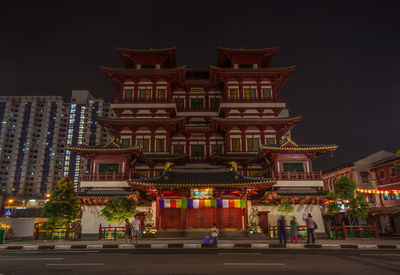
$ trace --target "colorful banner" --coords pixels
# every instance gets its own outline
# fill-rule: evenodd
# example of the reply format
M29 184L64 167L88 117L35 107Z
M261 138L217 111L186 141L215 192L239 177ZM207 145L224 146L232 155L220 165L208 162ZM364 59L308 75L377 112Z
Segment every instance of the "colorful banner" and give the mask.
M187 200L183 199L167 199L163 200L159 200L159 208L181 208L188 209L211 208L246 208L246 199L224 199L220 200L210 199L198 200L200 199L191 199Z

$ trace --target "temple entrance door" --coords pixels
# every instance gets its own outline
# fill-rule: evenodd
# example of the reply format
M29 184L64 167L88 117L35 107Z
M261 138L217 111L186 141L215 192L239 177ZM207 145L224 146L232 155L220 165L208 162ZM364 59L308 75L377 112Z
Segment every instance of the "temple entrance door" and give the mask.
M259 211L259 224L264 234L268 234L269 228L268 219L268 215L269 211Z
M241 230L242 228L242 209L238 208L220 208L221 212L220 213L221 220L221 224L224 230Z
M191 148L191 156L194 157L204 157L204 145L192 145Z
M180 230L181 224L181 209L177 208L162 208L161 211L161 228L164 230L168 230L173 229Z
M214 222L213 215L213 209L211 208L201 208L197 209L186 209L185 212L186 210L187 223L186 223L189 230L192 229L206 229L211 228Z

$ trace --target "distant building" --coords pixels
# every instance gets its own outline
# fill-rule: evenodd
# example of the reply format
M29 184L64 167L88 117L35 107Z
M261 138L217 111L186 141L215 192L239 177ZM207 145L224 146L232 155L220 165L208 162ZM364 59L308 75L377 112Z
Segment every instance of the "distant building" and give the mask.
M55 183L62 177L64 163L66 134L68 121L68 110L69 104L65 102L60 96L0 96L0 191L6 196L13 196L33 198L38 197L44 197L46 193L50 192Z
M393 155L373 163L369 170L372 176L372 184L375 190L383 191L383 193L375 193L378 208L371 211L372 215L377 217L376 221L379 225L382 233L400 234L400 196L399 192L400 188L400 172L395 168L395 164L400 162L400 157Z
M324 171L323 174L324 188L329 191L334 190L337 180L342 177L345 176L353 180L358 188L373 188L372 181L372 177L368 169L372 166L373 163L387 157L391 157L395 154L382 150L377 152L363 157L347 163L345 163L331 169ZM366 194L366 200L370 203L371 207L376 205L375 195L371 194Z
M72 90L71 102L69 112L68 129L66 142L68 146L75 146L83 144L88 144L92 145L104 143L110 139L109 132L97 124L96 120L98 116L107 117L113 116L113 112L109 104L102 99L96 99L86 90ZM87 160L83 159L78 155L69 151L66 151L64 170L64 176L68 175L78 187L79 181L79 173L82 171L86 171L89 169Z

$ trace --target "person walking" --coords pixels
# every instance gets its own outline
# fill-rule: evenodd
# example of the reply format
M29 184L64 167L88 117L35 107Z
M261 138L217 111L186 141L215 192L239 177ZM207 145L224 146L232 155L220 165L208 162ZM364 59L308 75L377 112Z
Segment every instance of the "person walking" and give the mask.
M124 228L125 236L125 243L127 243L127 241L128 237L131 243L132 241L132 226L128 219L126 219L125 222L125 230Z
M286 221L284 216L280 216L280 217L277 224L279 240L282 245L282 243L286 244L287 241L286 236Z
M295 217L293 217L290 223L290 241L292 244L294 240L297 245L298 241L298 225L297 221Z
M310 242L310 239L312 239L312 242L314 245L315 241L315 237L314 232L315 228L315 224L311 214L310 212L306 217L304 213L303 220L305 220L307 229L307 244L311 243Z
M211 235L213 242L213 244L217 244L218 242L218 237L219 229L217 228L215 223L214 223L211 229Z
M135 216L135 218L133 222L132 221L133 229L133 235L135 238L135 244L138 244L138 239L140 232L140 228L141 222L138 216Z

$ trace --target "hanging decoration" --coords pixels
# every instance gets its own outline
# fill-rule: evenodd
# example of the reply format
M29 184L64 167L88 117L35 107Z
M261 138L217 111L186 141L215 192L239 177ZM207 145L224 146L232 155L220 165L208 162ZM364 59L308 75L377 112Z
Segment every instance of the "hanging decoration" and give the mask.
M370 194L393 194L397 195L400 194L400 190L396 189L388 190L384 190L370 189L366 189L356 188L356 191L363 193Z
M246 200L242 199L223 199L219 200L211 199L187 199L189 200L181 199L166 199L158 201L160 208L182 208L187 209L210 208L246 208Z

